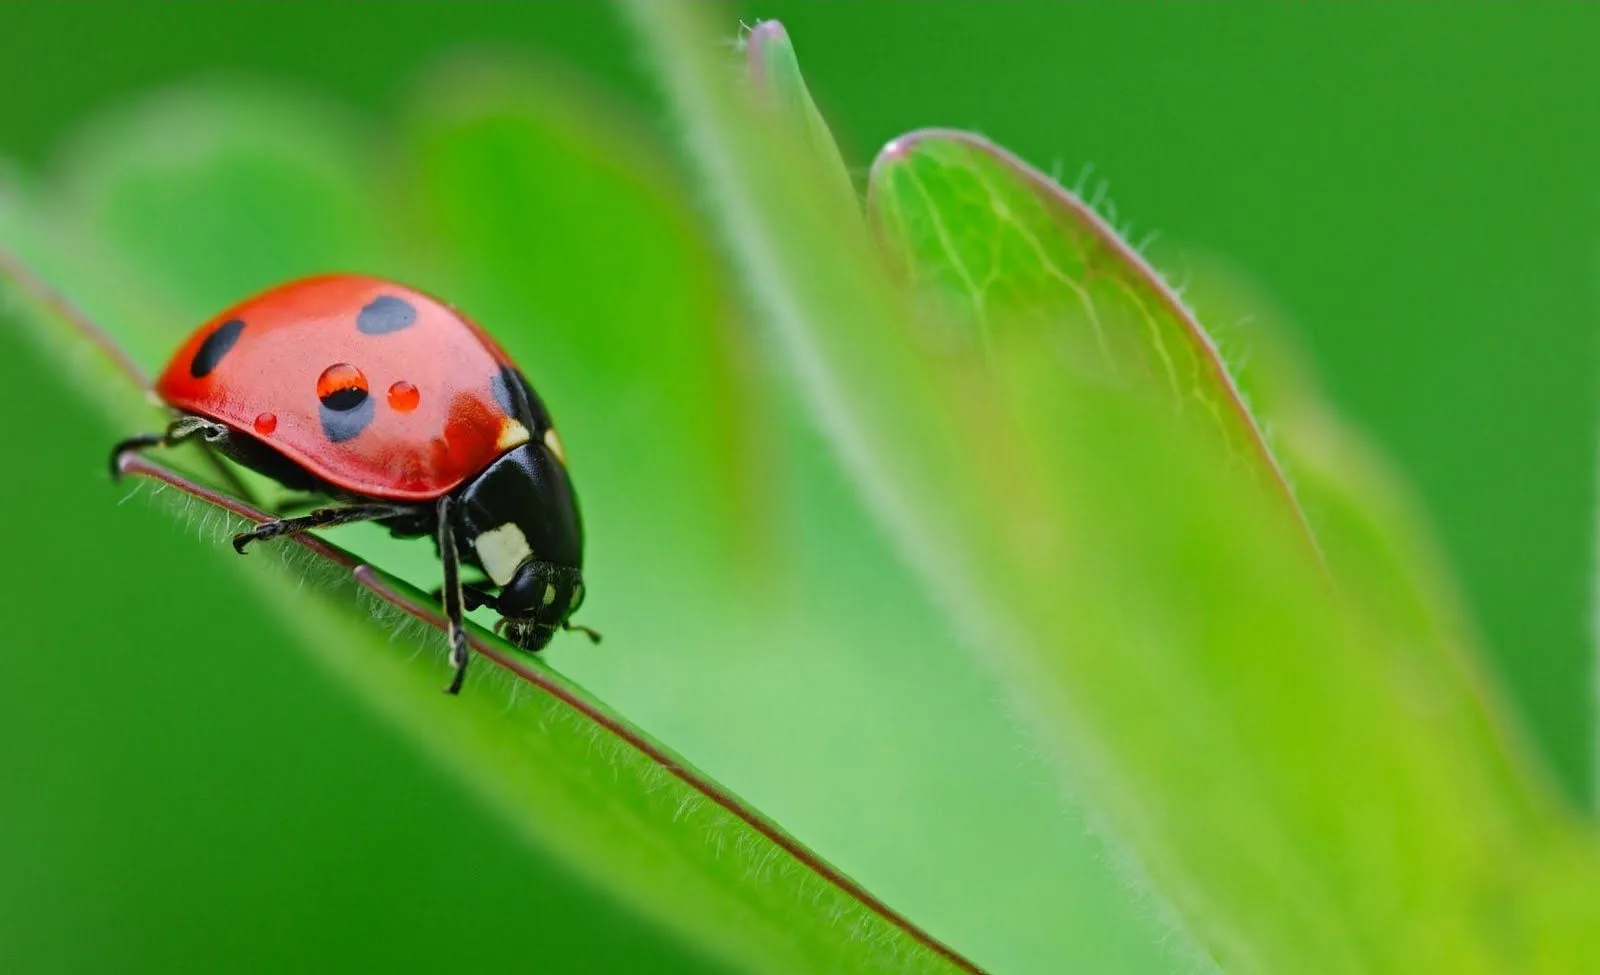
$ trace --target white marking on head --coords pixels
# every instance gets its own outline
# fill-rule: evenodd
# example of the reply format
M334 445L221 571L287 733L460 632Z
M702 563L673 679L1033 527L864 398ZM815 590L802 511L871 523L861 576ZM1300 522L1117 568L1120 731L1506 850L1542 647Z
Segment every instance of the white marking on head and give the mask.
M561 442L554 427L552 427L546 430L543 439L546 446L555 456L562 465L566 466L566 460Z
M554 602L556 594L555 586L551 583L547 583L542 599L542 606L549 606Z
M508 522L479 535L473 540L479 561L493 582L499 586L507 585L523 562L532 556L532 551L522 531L516 524Z
M503 423L495 445L502 452L530 441L530 433L522 424L513 419L507 418Z

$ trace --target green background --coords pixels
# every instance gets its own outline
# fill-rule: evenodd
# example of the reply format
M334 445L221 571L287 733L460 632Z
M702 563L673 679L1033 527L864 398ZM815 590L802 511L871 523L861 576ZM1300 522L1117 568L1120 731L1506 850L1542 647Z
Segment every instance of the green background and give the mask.
M896 133L925 124L974 128L1071 181L1087 162L1108 182L1120 219L1163 233L1154 256L1176 278L1219 257L1248 273L1289 317L1339 406L1380 441L1421 491L1517 708L1570 791L1590 790L1589 584L1593 494L1595 269L1600 132L1590 107L1600 71L1591 51L1600 13L1581 7L1380 6L773 3L743 6L745 20L777 15L789 26L817 98L856 166ZM249 603L166 517L120 498L99 476L107 433L88 408L42 378L52 367L8 327L0 336L0 384L10 420L0 666L0 956L31 970L226 966L247 957L267 968L497 966L537 957L542 970L694 970L698 963L528 851L300 656L273 652L283 625ZM28 173L58 165L83 122L152 87L245 77L328 95L381 123L390 119L419 69L464 46L524 50L580 70L656 119L666 118L622 30L604 4L317 7L15 5L0 10L0 151ZM1220 322L1227 350L1248 357L1250 323ZM241 695L230 662L248 657L251 693ZM1109 925L1103 939L1146 937L1139 927ZM817 760L805 742L793 742L795 768Z

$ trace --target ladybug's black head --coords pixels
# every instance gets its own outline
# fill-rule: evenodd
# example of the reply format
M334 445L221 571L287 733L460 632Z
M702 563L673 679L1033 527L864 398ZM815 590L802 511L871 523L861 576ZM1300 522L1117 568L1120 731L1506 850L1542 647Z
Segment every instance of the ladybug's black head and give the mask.
M510 581L502 588L497 601L497 609L503 618L499 628L510 641L526 650L537 651L548 643L556 628L560 628L581 605L584 595L581 570L540 561L528 561L521 566Z
M498 628L515 644L534 652L548 643L555 629L561 628L583 600L582 537L575 495L559 457L545 441L531 441L508 451L460 489L454 511L456 534L465 552L500 590L495 606L503 618Z

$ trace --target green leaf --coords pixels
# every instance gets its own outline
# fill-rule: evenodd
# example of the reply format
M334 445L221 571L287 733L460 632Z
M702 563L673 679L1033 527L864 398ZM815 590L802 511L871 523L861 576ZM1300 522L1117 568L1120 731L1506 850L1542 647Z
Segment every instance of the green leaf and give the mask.
M1275 496L1298 515L1298 504L1209 335L1182 300L1126 241L1091 207L1013 155L979 137L956 130L924 130L896 138L874 162L869 185L868 215L881 242L919 295L935 298L934 309L958 318L983 347L1005 339L994 333L1007 328L1041 333L1040 348L1055 353L1069 369L1091 364L1150 390L1215 435L1264 479Z
M797 122L820 168L834 184L835 191L841 199L853 199L855 192L849 173L832 133L812 97L800 70L797 56L787 31L778 20L767 20L755 24L744 38L747 59L758 96L767 101L769 109Z
M1031 442L1049 445L1063 536L1073 539L1050 575L1048 590L1072 619L1074 647L1063 632L1055 662L1066 704L1092 741L1075 758L1150 871L1224 970L1352 971L1561 971L1576 959L1598 957L1592 920L1600 906L1591 895L1573 899L1572 876L1595 875L1595 845L1534 781L1508 774L1504 751L1444 655L1409 626L1363 603L1364 592L1334 593L1282 519L1263 518L1249 484L1179 423L1139 398L1082 388L1038 375L1036 358L1024 352L1003 367L1018 423L1036 428ZM1497 935L1487 936L1478 914L1484 901L1496 901Z
M149 369L159 366L199 320L243 297L299 275L330 270L363 271L393 265L395 249L364 189L369 178L368 135L354 120L326 105L295 100L266 88L236 86L207 93L182 89L152 96L128 110L102 119L79 135L58 178L40 188L41 232L57 252L75 257L72 268L48 268L73 286L73 296Z
M700 8L635 1L625 6L672 100L728 243L819 422L903 555L1008 686L1060 767L1063 786L1086 796L1123 843L1136 872L1176 911L1199 953L1227 971L1558 971L1594 962L1600 905L1581 879L1596 876L1594 841L1460 721L1459 681L1409 628L1331 586L1299 511L1247 413L1213 394L1233 388L1197 328L1177 335L1153 312L1126 247L1103 238L1076 269L1057 266L1071 292L1102 285L1125 333L1107 333L1100 364L1079 362L1081 350L1101 348L1092 328L1058 333L1052 314L991 324L983 357L906 311L794 125L773 123L706 55L715 45ZM1001 260L945 269L945 287L984 294L1036 293L1041 273L1005 285L1017 240L983 238L997 198L961 185L941 216L961 215ZM1006 211L1038 201L997 190ZM1105 385L1105 369L1136 376L1149 380ZM1196 436L1195 414L1221 436ZM1017 171L1008 164L985 174L997 180ZM1053 231L1029 219L1032 236Z
M823 863L682 760L549 669L520 657L479 630L478 644L517 675L481 661L460 700L445 698L438 634L394 629L391 615L376 624L350 612L352 587L360 583L414 607L417 596L326 549L320 562L289 554L287 571L272 558L227 559L259 587L262 605L282 607L302 646L503 817L531 847L547 852L623 902L642 922L666 929L684 951L745 971L941 971L965 963ZM88 262L47 261L55 280L109 310L118 336L140 350L163 349L203 314L219 285L184 273L185 265L225 251L253 218L282 229L239 249L227 287L247 287L326 264L383 272L411 258L395 256L374 196L359 191L371 158L357 139L328 154L327 128L289 111L260 111L258 103L185 99L178 111L159 103L148 117L176 136L172 152L136 152L151 141L142 126L100 144L54 205L50 233L19 232L16 240L50 239L98 258ZM51 351L65 351L82 341L32 278L6 273L7 289L22 292ZM127 423L142 394L128 384L112 417ZM312 146L279 166L278 146ZM8 273L27 266L18 259L4 262ZM206 533L225 532L238 524L231 519ZM190 131L174 120L204 120Z

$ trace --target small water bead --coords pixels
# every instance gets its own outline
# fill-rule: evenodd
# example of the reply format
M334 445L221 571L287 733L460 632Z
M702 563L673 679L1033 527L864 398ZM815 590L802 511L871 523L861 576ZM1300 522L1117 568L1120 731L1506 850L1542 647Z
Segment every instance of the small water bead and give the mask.
M388 404L395 410L401 412L409 412L418 406L420 399L420 393L416 386L404 380L396 381L388 390Z
M254 428L259 435L266 436L271 435L276 429L278 420L275 414L268 412L262 412L254 420Z

